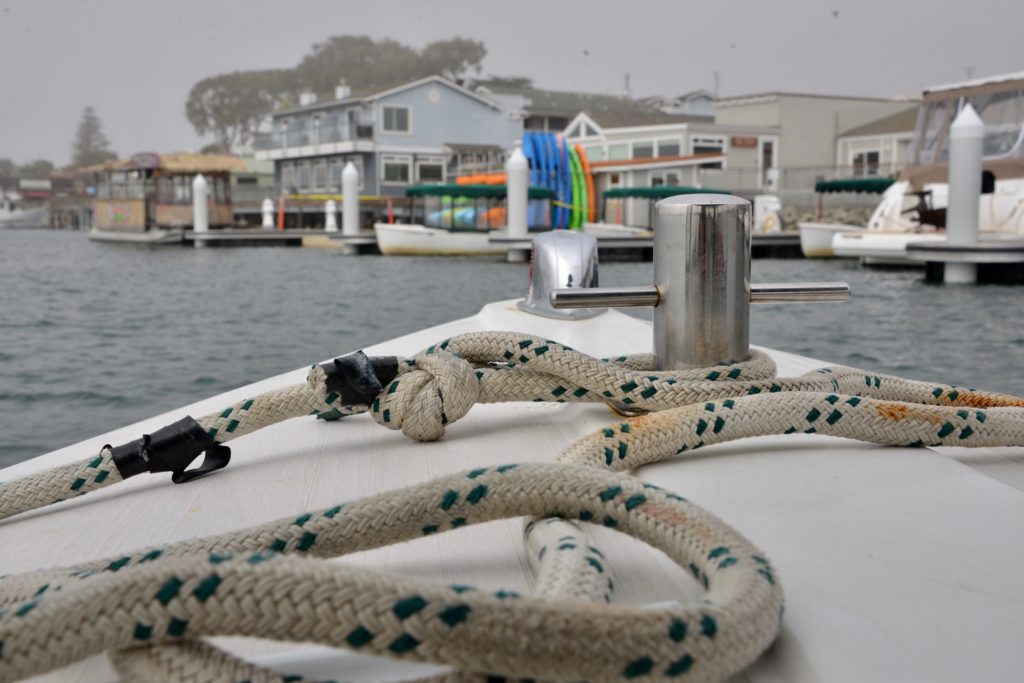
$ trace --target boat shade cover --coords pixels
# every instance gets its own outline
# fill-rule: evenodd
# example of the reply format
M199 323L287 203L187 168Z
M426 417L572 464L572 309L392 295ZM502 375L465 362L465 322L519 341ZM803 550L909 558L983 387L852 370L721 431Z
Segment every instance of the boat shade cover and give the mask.
M866 177L868 178L853 178L817 181L815 185L815 192L822 193L831 193L848 192L881 194L891 185L895 182L895 178Z
M730 192L708 188L700 188L685 186L655 186L653 187L631 187L615 188L605 191L603 195L605 199L616 198L641 198L658 199L687 194L731 194Z
M408 187L405 191L406 197L446 196L472 198L505 198L507 194L507 186L503 184L491 184L487 185L473 184L428 184ZM537 187L528 187L528 195L529 199L555 199L555 192L549 188Z

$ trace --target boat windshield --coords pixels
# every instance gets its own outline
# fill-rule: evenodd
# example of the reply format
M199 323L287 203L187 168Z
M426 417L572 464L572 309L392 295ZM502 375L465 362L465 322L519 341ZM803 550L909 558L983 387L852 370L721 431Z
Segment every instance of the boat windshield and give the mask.
M983 153L986 158L1000 158L1019 155L1021 148L1022 129L1024 129L1024 90L1018 89L1007 92L997 92L981 94L970 97L969 100L984 123L985 127ZM1015 150L1019 153L1013 154Z
M923 104L915 137L916 148L912 156L915 165L925 165L933 163L947 163L949 154L949 127L957 112L968 103L972 105L984 124L983 156L987 159L998 159L1010 157L1024 157L1024 87L1007 90L983 92L927 101Z
M922 108L922 112L918 121L918 133L915 137L917 148L913 157L915 165L927 165L936 161L937 146L940 138L948 127L948 123L951 100L940 100L925 104Z

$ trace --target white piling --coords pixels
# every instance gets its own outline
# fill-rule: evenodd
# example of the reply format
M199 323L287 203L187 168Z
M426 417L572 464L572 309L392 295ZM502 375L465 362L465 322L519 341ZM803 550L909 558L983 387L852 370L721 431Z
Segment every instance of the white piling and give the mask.
M325 201L325 232L338 232L336 203L332 198Z
M984 129L984 125L971 105L967 104L958 114L950 127L949 186L946 229L947 243L952 246L971 246L976 244L978 236ZM946 262L944 268L944 282L949 283L976 283L977 264Z
M526 240L529 236L528 225L528 189L529 165L521 149L521 143L517 141L515 147L506 164L506 179L507 191L506 208L508 237ZM508 262L526 262L530 250L517 249L510 249L507 256Z
M262 223L261 227L265 229L274 229L274 206L273 201L269 198L265 198L262 203L261 209L262 215Z
M343 196L342 219L342 234L347 237L354 237L360 234L359 182L359 172L353 162L349 161L345 166L342 173L342 192ZM357 253L356 245L345 244L344 253L349 254Z
M208 208L208 183L202 174L197 174L194 179L192 184L193 206L193 229L194 233L208 233L209 229ZM205 241L198 239L194 241L195 247L200 247L205 246Z

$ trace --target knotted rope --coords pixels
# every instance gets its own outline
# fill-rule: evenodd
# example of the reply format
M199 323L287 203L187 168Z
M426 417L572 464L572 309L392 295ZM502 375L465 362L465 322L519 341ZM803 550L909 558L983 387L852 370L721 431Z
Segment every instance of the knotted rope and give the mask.
M619 421L574 443L555 463L483 468L226 535L190 541L65 568L0 578L0 682L38 674L98 652L109 651L117 668L128 680L284 680L196 640L202 636L231 634L317 642L390 656L449 665L459 670L432 680L477 680L476 676L526 676L548 680L721 680L750 664L776 637L782 605L781 586L767 557L731 528L694 504L620 472L714 443L765 434L818 432L888 445L1024 445L1024 399L837 368L825 368L795 378L777 379L772 361L757 352L748 361L683 372L652 372L650 355L598 360L544 339L512 333L481 333L454 337L400 362L398 374L364 407L345 406L328 390L324 370L315 365L305 383L248 399L197 421L220 444L278 421L312 413L329 420L367 410L378 423L419 440L436 440L475 404L505 401L603 401L656 412ZM321 559L491 520L528 514L527 549L537 575L535 595L525 596L361 571ZM649 609L611 604L612 572L576 521L609 526L660 548L707 589L706 598L696 604ZM108 448L93 458L0 485L0 518L88 492L121 480Z

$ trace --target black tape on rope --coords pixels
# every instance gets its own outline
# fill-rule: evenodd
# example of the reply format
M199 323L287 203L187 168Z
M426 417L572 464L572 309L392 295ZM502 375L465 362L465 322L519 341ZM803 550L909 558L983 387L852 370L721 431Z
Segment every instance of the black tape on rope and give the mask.
M368 357L362 350L351 354L337 358L330 362L320 365L326 375L326 391L340 395L340 405L348 407L368 407L383 389L388 384L398 375L398 361L396 357Z
M185 418L121 446L112 447L108 445L103 448L110 448L113 461L123 479L142 473L172 472L172 482L184 483L225 467L230 462L230 449L226 446L219 444L191 417ZM198 456L206 452L202 466L190 470L186 469Z

